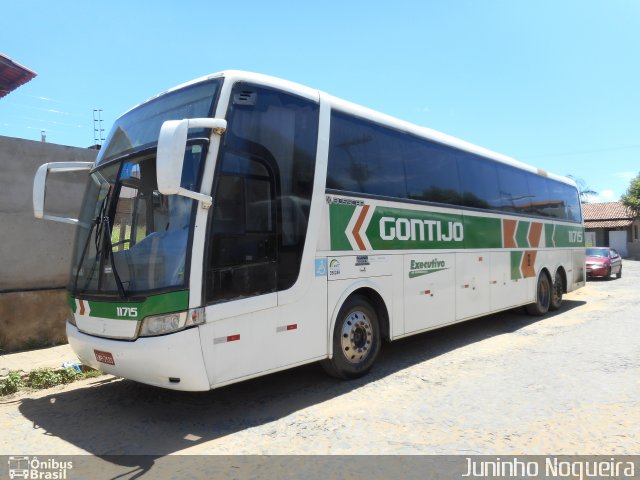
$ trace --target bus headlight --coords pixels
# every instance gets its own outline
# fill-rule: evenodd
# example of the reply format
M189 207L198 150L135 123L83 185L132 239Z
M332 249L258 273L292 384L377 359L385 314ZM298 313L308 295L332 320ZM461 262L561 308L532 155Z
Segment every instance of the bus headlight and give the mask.
M204 308L192 309L186 312L182 312L146 317L143 321L140 330L139 336L144 337L162 335L178 331L188 327L203 324L205 320Z

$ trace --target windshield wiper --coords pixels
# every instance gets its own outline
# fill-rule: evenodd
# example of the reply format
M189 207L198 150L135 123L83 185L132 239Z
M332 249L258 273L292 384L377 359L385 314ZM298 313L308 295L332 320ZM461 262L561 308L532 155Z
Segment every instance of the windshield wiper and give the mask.
M74 282L74 291L77 292L78 281L83 265L84 259L88 250L89 244L91 240L91 234L94 228L98 227L96 230L94 238L94 242L96 249L96 256L90 273L87 277L87 282L84 288L85 289L91 280L96 264L99 262L101 249L98 240L101 236L101 226L105 213L108 195L105 195L99 210L98 216L91 222L91 226L88 233L79 262L77 264L77 270Z
M105 242L104 246L108 249L111 263L111 267L119 294L121 299L126 300L128 299L127 295L120 277L117 270L114 258L113 246L111 241L112 233L109 218L107 215L102 218L102 223L104 223L105 229L104 227Z

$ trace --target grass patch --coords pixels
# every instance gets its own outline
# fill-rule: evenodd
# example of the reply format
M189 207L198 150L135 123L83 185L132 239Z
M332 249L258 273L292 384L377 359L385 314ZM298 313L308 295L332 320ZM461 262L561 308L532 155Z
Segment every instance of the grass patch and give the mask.
M22 379L21 375L17 372L10 372L6 377L0 380L0 396L9 395L17 392L23 385Z
M98 377L103 375L105 374L101 371L93 369L90 369L86 371L83 371L82 376L83 379L89 378L93 378Z
M88 378L94 378L103 375L101 371L89 369L78 372L72 367L59 369L45 368L36 369L24 376L15 371L11 372L5 377L0 379L0 396L4 396L12 394L23 388L28 388L37 390L49 388L59 385L71 383L77 380Z
M73 368L67 368L58 370L54 370L50 368L40 368L29 372L26 383L28 387L35 389L44 389L63 384L69 383L75 380L78 374Z

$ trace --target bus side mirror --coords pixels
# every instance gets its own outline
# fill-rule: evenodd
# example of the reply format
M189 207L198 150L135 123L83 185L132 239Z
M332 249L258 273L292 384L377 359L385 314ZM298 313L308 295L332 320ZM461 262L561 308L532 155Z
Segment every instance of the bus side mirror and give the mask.
M48 220L77 225L78 219L49 215L44 214L44 209L46 190L46 183L49 172L54 173L59 173L83 171L89 171L93 166L94 162L52 162L41 165L38 169L34 178L33 191L33 206L35 218Z
M164 195L180 195L200 201L207 207L212 204L212 197L204 194L186 189L181 186L183 165L188 133L188 128L211 128L218 135L222 135L226 129L227 123L225 119L207 118L197 118L195 119L170 120L163 123L159 134L156 163L158 191Z

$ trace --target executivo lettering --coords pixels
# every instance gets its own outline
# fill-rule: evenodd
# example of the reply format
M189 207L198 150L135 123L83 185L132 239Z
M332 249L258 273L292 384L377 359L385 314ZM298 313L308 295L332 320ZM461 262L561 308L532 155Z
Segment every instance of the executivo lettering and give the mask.
M380 239L390 241L394 240L407 241L423 240L443 242L444 241L462 242L464 239L464 228L462 222L415 219L407 218L398 218L385 216L380 218L379 224L380 230Z
M437 258L427 261L421 261L411 260L409 278L415 278L420 276L429 274L448 269L444 260L440 260Z

